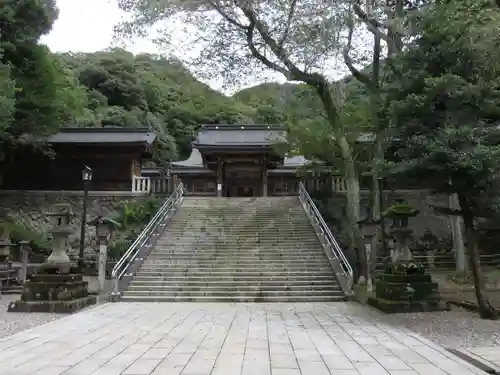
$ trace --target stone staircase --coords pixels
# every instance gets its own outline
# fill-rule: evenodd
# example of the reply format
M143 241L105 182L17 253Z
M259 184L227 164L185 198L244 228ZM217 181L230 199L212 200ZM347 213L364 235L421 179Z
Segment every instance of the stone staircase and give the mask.
M262 197L258 198L186 198L169 223L164 233L122 296L122 301L191 301L208 302L225 301L229 302L300 301L308 302L344 300L344 295L339 286L327 258L297 197Z

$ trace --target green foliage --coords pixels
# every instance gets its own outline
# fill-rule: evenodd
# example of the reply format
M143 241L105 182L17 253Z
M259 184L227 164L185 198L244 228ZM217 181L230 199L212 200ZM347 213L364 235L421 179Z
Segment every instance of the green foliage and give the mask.
M162 204L161 200L156 199L138 200L131 201L127 201L122 203L120 211L119 216L114 218L121 226L124 230L141 225L147 224L152 218L156 213Z
M24 0L8 0L1 5L0 14L1 33L0 38L0 173L10 160L8 153L20 144L37 145L40 137L57 131L60 125L72 118L83 109L84 105L80 99L82 92L65 79L65 73L57 63L55 58L46 47L38 43L40 37L50 31L52 24L57 17L57 9L54 1Z
M118 260L127 250L137 237L143 227L149 223L149 222L157 212L163 202L158 199L149 199L145 200L123 202L117 216L112 218L120 224L120 226L117 232L117 240L109 247L108 254L110 260Z
M460 285L470 285L474 283L470 274L466 272L457 272L452 274L448 275L447 279L455 284Z
M76 125L83 126L148 127L159 135L159 151L156 161L163 162L187 158L190 151L190 144L194 139L200 125L206 123L253 123L259 118L258 110L237 101L211 89L206 85L198 81L176 60L171 60L155 55L143 54L135 56L121 49L115 49L91 54L76 54L66 53L59 56L65 67L77 78L79 83L85 89L87 102L85 114L76 118Z
M383 212L383 216L384 216L390 219L394 218L403 217L412 217L418 215L419 211L420 210L416 209L409 205L404 203L399 203L391 206L385 211Z
M108 259L111 261L116 261L120 259L124 255L128 249L132 244L137 236L135 232L131 232L131 233L123 238L116 241L108 247Z
M11 240L14 243L18 243L21 241L29 241L32 251L37 254L49 255L52 249L51 242L49 238L43 234L32 230L17 222L9 220L0 223L0 227L7 230L10 234Z
M386 274L395 275L421 275L425 274L425 267L422 263L410 262L400 262L402 263L393 264L388 267L385 271Z
M424 178L435 191L458 194L462 208L481 216L485 208L494 206L491 198L496 195L499 174L498 163L500 152L498 128L495 123L500 117L500 65L496 56L498 49L496 37L500 20L499 7L487 0L469 0L461 2L439 2L429 11L421 22L421 34L396 65L405 76L394 84L390 93L392 121L395 136L402 141L398 154L402 161L393 170L406 173L418 178Z

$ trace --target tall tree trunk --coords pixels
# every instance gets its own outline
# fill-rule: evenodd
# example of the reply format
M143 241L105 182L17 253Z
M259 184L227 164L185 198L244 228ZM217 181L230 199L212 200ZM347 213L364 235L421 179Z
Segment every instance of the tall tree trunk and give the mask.
M348 233L350 238L351 250L356 251L357 257L361 267L360 274L366 276L367 267L364 246L358 224L360 212L360 189L359 178L351 148L345 136L341 135L337 140L340 147L341 155L343 162L344 176L346 183L346 201L347 199L346 209L347 219L349 227Z
M372 172L372 194L371 211L374 219L379 221L382 220L380 201L380 196L383 192L379 190L379 184L378 180L380 173L376 164L384 162L384 155L383 140L381 135L377 133L374 149ZM378 245L381 244L384 239L382 232L382 226L378 226L377 235L373 237L372 244L372 248L371 261L369 265L372 277L373 279L375 276L379 250ZM374 279L373 284L374 286Z
M314 85L310 84L315 87L317 93L321 100L337 144L340 150L341 158L343 162L344 175L346 183L347 212L348 226L347 231L350 238L351 250L355 250L362 269L362 274L365 274L366 266L361 235L358 225L360 209L360 191L359 180L354 155L339 118L337 109L328 82L322 76L316 76L316 81Z
M498 315L496 311L489 301L486 290L480 262L480 258L477 243L477 237L474 222L474 218L468 204L467 199L459 195L459 202L463 213L464 225L466 233L467 243L467 249L470 260L470 264L474 283L475 291L479 312L481 318L494 320L498 319Z

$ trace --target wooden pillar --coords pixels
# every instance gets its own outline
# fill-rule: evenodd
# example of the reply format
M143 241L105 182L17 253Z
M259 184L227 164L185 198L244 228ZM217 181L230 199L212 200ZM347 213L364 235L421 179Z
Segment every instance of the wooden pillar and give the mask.
M222 197L222 192L223 188L222 183L223 185L223 168L222 161L219 157L217 160L217 197Z

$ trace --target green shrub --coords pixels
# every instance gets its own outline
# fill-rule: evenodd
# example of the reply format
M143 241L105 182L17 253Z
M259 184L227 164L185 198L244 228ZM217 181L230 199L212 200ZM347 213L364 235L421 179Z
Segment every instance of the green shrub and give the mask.
M468 285L473 284L473 282L472 278L468 273L464 272L458 272L448 275L448 280L458 285Z
M29 241L33 252L38 254L49 255L52 250L51 241L46 235L32 230L15 221L7 221L0 224L4 228L10 232L11 241L14 243L17 243L21 241Z
M162 202L157 199L146 199L148 200L134 201L129 201L123 202L121 206L119 215L116 217L114 219L121 224L122 228L125 229L143 224L147 224L153 217L156 213L160 207Z
M411 262L402 263L394 264L390 265L385 271L386 274L402 275L425 274L425 266L421 263Z

